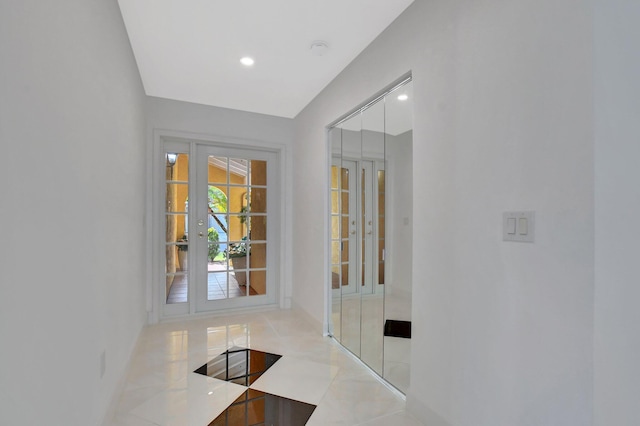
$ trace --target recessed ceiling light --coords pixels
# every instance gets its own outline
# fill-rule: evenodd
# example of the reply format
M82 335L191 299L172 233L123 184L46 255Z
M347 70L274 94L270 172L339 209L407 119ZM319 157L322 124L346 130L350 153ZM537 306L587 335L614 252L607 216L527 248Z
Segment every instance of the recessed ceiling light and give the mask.
M397 98L397 99L401 101L406 101L408 99L408 95L404 94L399 95Z
M249 57L242 57L240 61L243 65L248 67L254 65L255 62L253 58Z

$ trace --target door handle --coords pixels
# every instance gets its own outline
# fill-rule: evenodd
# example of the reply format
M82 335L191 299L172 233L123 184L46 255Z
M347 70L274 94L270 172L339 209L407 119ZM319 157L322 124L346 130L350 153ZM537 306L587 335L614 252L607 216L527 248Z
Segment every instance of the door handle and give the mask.
M203 238L204 236L204 234L201 230L198 234L199 238Z

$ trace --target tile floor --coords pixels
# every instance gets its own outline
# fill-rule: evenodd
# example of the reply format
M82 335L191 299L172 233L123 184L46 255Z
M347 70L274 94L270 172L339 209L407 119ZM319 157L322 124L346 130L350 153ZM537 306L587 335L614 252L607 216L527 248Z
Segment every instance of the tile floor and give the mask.
M116 411L112 426L151 426L156 425L207 426L246 391L244 386L194 373L200 367L229 349L236 347L249 348L283 356L251 385L251 389L299 401L317 406L307 424L312 425L421 425L419 421L405 411L403 399L380 382L374 375L331 339L320 335L310 326L305 317L294 311L273 310L232 316L203 318L161 324L147 327L141 334Z
M241 297L246 295L246 285L239 285L236 279L232 268L227 271L225 262L209 262L208 265L207 287L208 291L208 300L216 300L230 298ZM167 298L167 304L186 303L188 299L188 291L187 276L181 274L184 272L179 272L175 277ZM249 295L257 295L258 293L251 287Z

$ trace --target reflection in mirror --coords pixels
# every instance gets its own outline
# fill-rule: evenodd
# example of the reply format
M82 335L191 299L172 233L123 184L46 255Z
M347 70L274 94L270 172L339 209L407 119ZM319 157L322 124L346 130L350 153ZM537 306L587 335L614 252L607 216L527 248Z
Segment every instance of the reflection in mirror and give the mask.
M361 289L359 288L361 272L360 263L356 260L360 259L358 241L360 234L358 211L358 161L361 155L361 115L357 114L341 124L339 127L342 150L341 155L339 179L340 197L340 224L347 223L347 229L342 229L340 233L341 252L340 261L341 317L341 343L348 349L357 356L361 356Z
M330 185L330 255L331 299L330 333L344 346L395 387L406 393L409 382L410 324L411 319L412 199L412 101L411 82L394 89L356 112L329 130L331 152Z
M361 303L362 309L361 360L379 374L383 375L383 327L384 277L379 277L378 257L379 237L378 219L379 211L379 186L378 173L384 172L384 143L385 139L384 130L385 106L383 99L365 109L362 113L362 147L359 161L361 197L360 212L359 217L361 221L360 225L361 269Z
M341 189L341 129L337 128L332 128L329 133L329 138L331 154L330 183L330 200L331 252L330 259L331 305L330 328L328 332L339 341L341 340L341 260L342 255L341 251L343 230L341 229L342 225L342 218L340 205ZM346 223L343 229L347 229Z
M413 97L411 82L386 95L385 110L386 188L384 192L386 196L386 243L389 255L386 267L387 279L385 287L385 326L384 349L384 378L405 394L409 385L411 340L407 335L407 330L410 334L412 283L412 194L413 190L412 179L412 105Z

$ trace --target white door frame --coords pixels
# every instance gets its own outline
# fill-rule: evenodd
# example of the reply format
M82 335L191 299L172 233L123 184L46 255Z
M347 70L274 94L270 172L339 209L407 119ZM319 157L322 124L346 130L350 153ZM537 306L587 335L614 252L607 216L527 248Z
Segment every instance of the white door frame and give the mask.
M287 243L290 239L291 231L287 224L291 209L287 207L287 178L290 173L288 159L289 153L286 145L269 142L187 132L159 129L154 129L147 150L148 167L146 171L147 177L147 188L146 203L147 207L146 244L147 252L146 285L146 306L148 317L148 323L153 324L165 319L198 315L194 307L194 303L187 303L188 309L165 310L165 291L160 291L164 276L162 272L163 264L163 252L160 248L163 242L164 234L163 228L164 220L164 197L163 192L165 171L164 142L191 142L190 158L195 158L195 145L201 144L221 147L268 151L277 154L279 167L278 179L280 196L278 201L280 214L279 220L280 244L274 251L278 256L278 269L279 275L277 288L278 294L275 306L284 309L291 307L291 285L290 262L287 253L291 253L291 249ZM219 313L233 311L234 309L215 312ZM213 312L205 312L200 315L211 315ZM195 173L195 168L190 168L190 182L191 172Z

